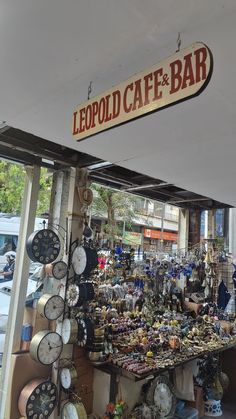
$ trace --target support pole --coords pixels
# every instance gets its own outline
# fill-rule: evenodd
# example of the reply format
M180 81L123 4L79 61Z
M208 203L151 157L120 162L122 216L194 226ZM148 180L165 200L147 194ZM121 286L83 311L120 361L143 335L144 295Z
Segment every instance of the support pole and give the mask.
M11 388L11 364L12 354L20 350L21 334L27 289L29 273L29 259L26 252L26 241L30 234L33 232L34 228L37 205L39 187L40 167L35 166L33 167L26 167L26 173L25 186L22 205L22 211L16 260L10 306L8 320L8 327L6 335L3 359L2 373L0 391L0 418L8 419Z
M185 209L180 209L179 213L179 217L178 236L178 250L179 252L184 254L188 249L189 229L189 210Z

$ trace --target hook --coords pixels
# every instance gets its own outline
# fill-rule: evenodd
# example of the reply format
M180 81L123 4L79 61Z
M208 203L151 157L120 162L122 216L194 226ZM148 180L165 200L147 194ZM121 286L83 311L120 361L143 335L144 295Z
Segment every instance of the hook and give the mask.
M180 50L181 44L182 42L180 32L178 32L178 35L176 43L177 41L177 48L176 52L179 52Z

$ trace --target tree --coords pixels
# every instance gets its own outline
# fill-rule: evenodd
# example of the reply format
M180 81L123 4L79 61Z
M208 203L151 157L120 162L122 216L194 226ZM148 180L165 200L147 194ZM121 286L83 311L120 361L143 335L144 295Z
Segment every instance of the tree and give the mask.
M4 213L8 213L16 215L20 215L21 211L22 200L24 188L25 178L25 171L23 166L4 161L0 161L0 212ZM39 196L37 210L37 215L40 216L41 214L49 211L50 195L52 181L51 177L48 176L47 169L43 168L41 170Z
M135 215L133 207L134 207L134 198L129 194L124 192L120 192L106 187L100 186L96 184L92 184L92 188L94 193L94 198L92 206L92 214L102 217L107 217L106 226L105 224L104 231L107 235L111 245L113 248L115 236L119 236L121 232L118 225L118 221L122 221L125 222L127 227L130 228Z

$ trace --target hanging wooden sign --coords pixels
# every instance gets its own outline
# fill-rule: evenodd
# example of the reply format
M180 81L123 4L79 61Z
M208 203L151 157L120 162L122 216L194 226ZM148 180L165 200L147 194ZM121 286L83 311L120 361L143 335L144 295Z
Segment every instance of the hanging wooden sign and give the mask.
M146 70L133 76L126 81L121 83L100 95L78 106L73 115L72 128L72 132L74 139L81 140L87 137L149 113L200 94L207 85L211 77L213 66L213 58L210 50L205 44L198 42L168 58Z

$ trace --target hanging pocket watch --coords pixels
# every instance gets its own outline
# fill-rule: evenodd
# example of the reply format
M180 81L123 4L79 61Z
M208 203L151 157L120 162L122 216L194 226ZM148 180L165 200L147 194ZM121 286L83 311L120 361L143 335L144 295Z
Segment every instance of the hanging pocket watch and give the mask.
M61 336L58 333L47 330L42 330L35 335L32 340L30 346L30 354L33 359L38 362L44 365L50 365L54 363L60 356L63 348L63 344Z
M60 374L60 380L62 387L66 390L67 390L72 387L76 383L78 375L77 374L76 368L73 366L69 367L66 367L61 369Z
M32 261L41 263L42 264L47 264L52 262L56 260L59 255L60 251L60 241L58 236L53 230L49 229L42 229L31 234L28 239L26 245L27 254Z
M155 406L155 410L158 415L161 419L170 418L174 416L176 402L176 398L174 394L172 386L167 376L161 375L153 380L150 385L147 391L146 396L146 401L148 405Z
M79 401L75 402L66 402L63 407L62 410L61 418L64 419L87 419L87 414L84 405Z
M77 343L78 339L78 323L77 319L64 319L62 323L61 333L63 344L68 344Z
M28 419L48 419L51 414L56 407L58 395L57 394L57 388L55 384L50 381L46 381L45 378L36 378L27 383L25 387L21 390L20 396L18 400L18 409L21 415L22 416Z
M43 294L38 301L37 310L41 316L45 317L46 318L50 321L58 319L63 313L65 304L63 299L61 296L57 295Z

